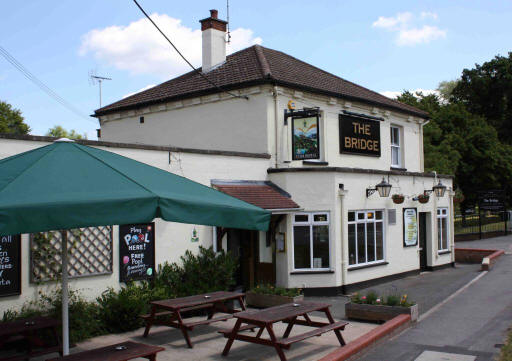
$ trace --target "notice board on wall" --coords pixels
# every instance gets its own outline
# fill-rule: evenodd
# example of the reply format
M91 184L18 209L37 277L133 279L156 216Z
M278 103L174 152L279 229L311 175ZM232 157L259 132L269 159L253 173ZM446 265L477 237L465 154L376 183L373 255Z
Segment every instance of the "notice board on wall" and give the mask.
M137 280L145 280L153 278L155 267L155 226L153 222L146 224L141 224L119 225L119 263L120 281L125 282Z
M0 236L0 297L16 295L21 294L21 235L15 235L13 236Z
M404 247L415 246L418 244L418 225L417 208L403 208L403 241Z

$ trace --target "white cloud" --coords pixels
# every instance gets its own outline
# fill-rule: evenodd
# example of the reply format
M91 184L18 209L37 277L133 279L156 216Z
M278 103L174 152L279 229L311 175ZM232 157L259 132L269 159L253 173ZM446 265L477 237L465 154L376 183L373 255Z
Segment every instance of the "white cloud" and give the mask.
M413 17L413 14L409 12L405 12L403 13L399 13L393 17L386 17L380 16L377 21L372 24L373 27L378 27L391 30L394 30L410 22Z
M385 17L381 16L371 25L376 28L381 28L397 34L395 40L398 46L409 46L424 43L428 43L434 40L446 37L446 31L441 29L436 26L425 24L421 24L422 22L435 21L438 19L438 14L431 12L421 12L419 17L415 17L411 12L404 12L403 13L399 13L392 17Z
M80 55L93 54L96 59L122 70L126 70L134 74L152 74L167 78L178 75L190 70L188 66L170 45L145 17L124 26L112 26L100 29L93 29L83 36L80 51ZM201 31L184 26L179 19L173 18L165 14L159 14L155 13L150 16L168 36L187 59L195 66L201 66ZM254 36L252 29L238 28L231 32L231 43L227 48L228 54L254 44L260 44L263 39Z
M446 31L440 29L434 26L425 25L421 28L406 29L399 32L397 40L397 45L413 45L423 43L428 43L433 40L446 37Z
M415 95L418 91L419 92L423 93L423 95L430 95L432 94L439 95L438 91L434 89L425 89L419 88L417 89L409 91ZM400 95L402 94L402 91L384 91L379 93L389 98L395 99Z
M151 88L155 86L157 84L150 84L134 92L132 92L122 96L123 99L135 94L136 94L143 91Z

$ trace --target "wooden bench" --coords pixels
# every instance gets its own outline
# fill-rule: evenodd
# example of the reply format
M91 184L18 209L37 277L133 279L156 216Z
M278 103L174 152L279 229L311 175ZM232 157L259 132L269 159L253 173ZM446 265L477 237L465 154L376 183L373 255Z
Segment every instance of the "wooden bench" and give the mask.
M233 318L233 317L234 316L231 314L227 315L214 318L199 321L191 322L184 322L184 326L191 330L196 326L208 324L215 322L223 321L227 321L229 319Z
M246 326L241 326L238 331L240 332L242 331L249 330L253 330L258 327L257 326L251 325L244 325ZM231 329L225 329L223 330L219 330L218 333L223 334L225 338L229 337L229 336L233 330Z
M329 324L325 326L306 332L302 334L291 337L280 339L276 343L280 345L284 348L289 349L292 344L306 339L311 337L318 336L330 331L339 330L343 330L348 323L344 321L339 321L332 324Z
M51 359L46 361L88 361L97 360L120 361L124 361L139 358L145 358L151 361L156 361L156 353L166 350L162 347L143 344L130 341L125 342L96 349L89 350L69 355Z

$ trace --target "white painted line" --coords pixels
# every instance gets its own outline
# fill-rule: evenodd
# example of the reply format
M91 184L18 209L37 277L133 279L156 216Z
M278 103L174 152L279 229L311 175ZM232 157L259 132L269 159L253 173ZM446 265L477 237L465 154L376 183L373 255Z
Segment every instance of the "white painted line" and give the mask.
M419 316L417 323L418 322L420 322L435 312L445 304L457 296L464 291L470 286L488 273L488 271L482 271L480 274L470 281L447 298L433 307L425 313Z

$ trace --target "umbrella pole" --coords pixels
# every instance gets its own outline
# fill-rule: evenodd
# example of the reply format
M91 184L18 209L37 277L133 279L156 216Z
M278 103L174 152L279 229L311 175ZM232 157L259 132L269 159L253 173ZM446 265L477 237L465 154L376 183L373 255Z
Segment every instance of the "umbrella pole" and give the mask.
M69 299L68 290L68 261L67 242L68 242L66 230L61 230L62 242L62 249L61 247L62 255L62 320L62 339L63 355L65 356L69 354L69 326L68 303Z

